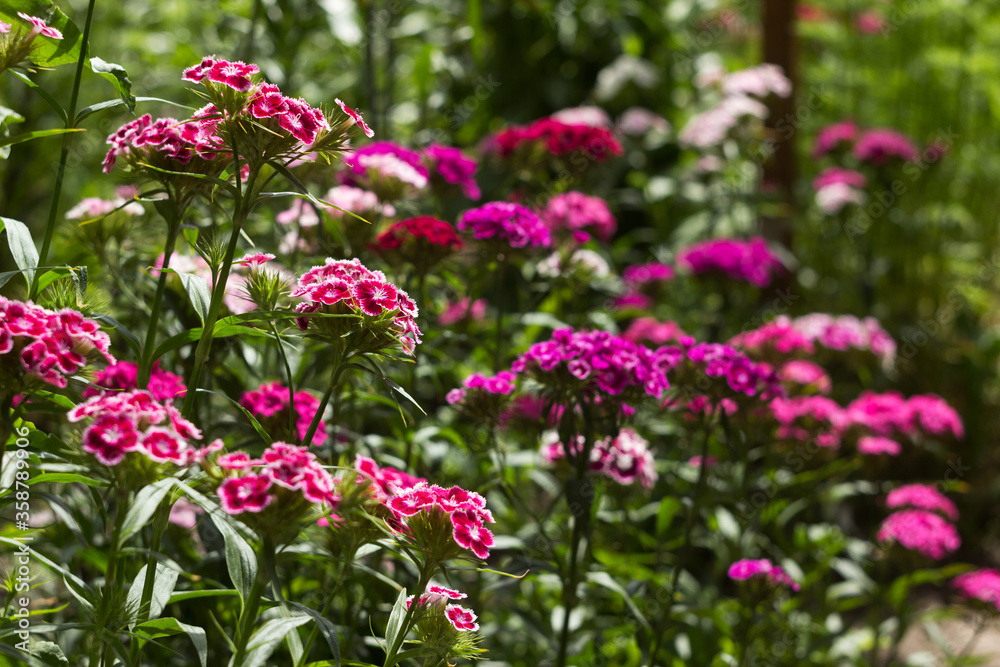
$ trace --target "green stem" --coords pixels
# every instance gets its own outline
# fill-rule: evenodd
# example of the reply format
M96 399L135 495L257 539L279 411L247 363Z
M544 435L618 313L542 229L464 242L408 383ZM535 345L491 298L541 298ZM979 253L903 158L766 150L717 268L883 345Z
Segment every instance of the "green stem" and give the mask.
M341 568L336 581L326 601L320 611L321 616L326 617L329 612L331 606L344 581L356 554L356 548L353 548L345 557L341 564ZM305 642L301 662L296 664L294 667L304 667L308 659L311 649L317 638L319 630L318 625L313 623Z
M185 396L182 413L189 419L192 415L196 393L205 362L210 352L214 336L214 330L219 314L235 255L241 231L249 215L251 204L244 204L250 199L257 173L251 172L247 182L246 192L241 195L238 183L236 207L233 219L233 228L225 258L214 287L208 313L205 320L191 371L186 383L188 390ZM239 160L235 165L237 175L240 169Z
M96 667L99 663L103 643L102 639L105 632L108 618L108 604L113 593L116 589L118 552L120 547L120 540L121 528L127 513L126 508L127 504L125 495L119 492L115 510L116 516L108 552L108 564L105 576L105 581L95 620L95 626L91 648L90 665Z
M259 610L263 594L269 582L266 568L262 566L264 559L264 551L269 549L273 553L274 547L266 537L258 554L258 565L256 577L247 598L243 604L238 622L236 635L234 641L236 649L232 663L232 667L242 667L247 655L247 648Z
M45 266L56 224L56 220L73 132L69 132L63 135L60 159L57 170L56 180L42 245L39 253L38 266ZM65 127L68 129L76 125L76 111L84 66L86 62L91 26L96 0L89 0L78 60L77 62ZM37 295L39 272L36 271L29 292L29 300L34 300Z
M502 336L505 305L503 285L506 275L506 259L502 256L498 258L497 287L496 291L497 307L494 358L494 373L499 372L502 359L502 352L503 336Z
M681 571L689 556L691 536L695 521L699 513L701 498L706 476L708 445L712 429L711 422L712 416L711 412L704 422L705 432L700 453L701 457L698 477L692 500L692 508L687 518L683 540L677 565L672 576L671 589L671 601L674 599Z
M167 528L171 508L167 502L163 502L157 509L153 522L153 534L149 549L142 593L136 619L136 627L149 620L150 609L155 581L157 561L155 554L159 550L162 536ZM144 643L134 639L130 647L130 659L132 664L138 665Z
M307 445L312 442L313 437L318 428L320 422L334 392L337 388L341 374L345 366L342 360L334 369L329 385L321 399L318 409L311 422L307 432L303 439L303 443Z
M282 360L286 373L289 401L288 416L289 440L298 444L304 444L298 441L298 435L296 427L296 420L294 378L286 355L284 349L283 343L272 320L268 323L272 334L277 342L279 354Z
M181 213L175 219L168 222L168 234L164 250L164 258L162 264L152 307L138 372L138 389L144 389L148 386L154 361L153 356L160 312L167 281L169 275L167 271L171 257L174 252L180 228Z

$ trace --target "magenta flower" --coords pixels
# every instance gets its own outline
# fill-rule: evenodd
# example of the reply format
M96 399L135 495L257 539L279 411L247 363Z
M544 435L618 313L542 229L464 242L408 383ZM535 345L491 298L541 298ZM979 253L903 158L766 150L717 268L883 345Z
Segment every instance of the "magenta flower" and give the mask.
M832 185L841 184L860 189L866 187L867 183L866 177L862 174L854 170L837 167L829 167L821 172L813 181L813 188L818 191Z
M601 198L590 196L580 192L570 191L556 196L549 200L541 216L552 231L567 230L571 232L591 231L605 243L611 240L617 228L617 222L605 201Z
M486 501L481 495L456 487L446 489L423 481L407 486L394 485L382 489L387 499L386 504L402 531L426 544L440 545L440 531L448 529L440 524L446 520L454 543L458 548L470 550L480 559L489 558L489 549L494 543L494 535L484 525L495 522L492 514L486 507Z
M254 267L259 267L270 261L275 259L275 255L270 253L258 252L257 253L247 254L243 258L234 261L234 264L248 265Z
M222 508L231 515L236 515L245 512L257 513L262 511L275 499L268 492L272 484L271 480L263 476L250 475L240 478L231 478L224 481L217 491L219 496Z
M932 486L920 484L910 484L895 489L888 494L886 504L891 509L896 509L906 507L939 512L952 521L957 521L959 517L958 509L953 502L938 491Z
M480 321L485 318L487 303L485 299L479 299L472 301L470 297L465 297L457 301L447 303L444 310L438 317L438 323L443 326L450 326L466 319L473 321Z
M989 604L1000 610L1000 572L994 569L981 569L976 571L965 573L954 578L951 583L952 587L965 597L980 600Z
M367 125L362 116L360 110L353 110L339 99L335 99L335 102L341 109L345 113L359 126L368 138L372 138L374 135L374 131Z
M738 581L745 581L758 578L766 580L772 587L787 586L796 591L800 591L800 585L793 580L782 567L774 565L769 559L751 560L745 559L733 563L728 570L728 576L732 579Z
M423 151L424 156L445 182L459 186L468 199L477 200L481 197L481 191L475 180L477 166L475 161L465 156L459 149L438 144L432 144Z
M878 455L885 454L889 456L898 456L901 452L901 445L897 442L888 438L876 436L864 436L858 439L857 447L859 452L863 454L874 455Z
M892 160L913 161L917 159L918 155L917 148L909 138L893 130L881 128L866 131L860 137L854 147L853 154L857 159L877 166L885 164Z
M132 362L120 361L107 367L102 371L98 372L92 384L86 388L82 394L85 399L100 395L106 395L112 392L137 389L138 365ZM162 402L174 399L186 392L186 388L180 376L160 369L158 360L153 365L149 382L147 389L155 400Z
M607 437L595 442L591 450L588 468L592 473L605 475L621 485L627 486L637 482L647 489L652 488L658 478L652 453L649 448L649 443L632 429L623 428L615 438ZM552 432L547 437L542 446L541 455L546 462L552 464L567 457L566 449L562 443L558 441L558 435ZM583 436L578 436L577 443L573 449L577 454L583 444Z
M801 360L793 360L782 365L778 372L780 379L787 384L799 385L806 388L811 389L823 394L828 394L832 388L832 382L830 377L822 367L809 361Z
M466 211L459 220L457 228L462 231L471 230L474 237L479 240L496 239L505 242L514 248L535 247L550 247L552 242L549 230L537 215L525 207L512 202L492 202L480 207Z
M207 76L215 64L215 60L210 57L205 57L198 65L192 66L185 69L182 74L182 80L199 83Z
M122 461L127 453L138 449L138 434L134 423L127 416L107 414L97 418L84 434L82 441L82 450L92 454L105 466L116 466Z
M813 157L818 158L837 149L843 144L851 144L856 140L858 133L858 128L852 121L844 121L823 128L818 134L815 141L813 152Z
M448 619L457 631L477 631L479 627L476 614L472 611L461 606L452 604L447 606L445 614Z
M206 74L210 81L226 85L240 92L248 92L252 86L251 75L259 73L259 67L254 64L248 64L238 61L231 62L223 60L214 62Z
M771 252L763 238L755 237L746 241L735 239L714 239L682 248L677 255L677 263L695 275L716 273L725 275L733 279L748 282L758 287L765 287L770 284L775 274L786 270L783 263Z
M919 509L907 509L890 514L882 524L878 533L878 540L884 542L896 542L907 549L915 551L934 560L939 560L958 549L962 542L954 526L937 514Z
M276 381L271 383L264 383L256 390L244 392L239 403L261 421L263 426L271 433L287 435L288 424L289 394L288 388ZM295 429L299 439L304 438L319 408L319 400L309 392L297 390L294 394L295 413ZM321 420L310 444L317 446L324 444L327 437L327 424Z
M637 343L648 342L658 345L676 341L686 333L673 321L661 322L651 317L641 317L633 321L621 336L626 339Z

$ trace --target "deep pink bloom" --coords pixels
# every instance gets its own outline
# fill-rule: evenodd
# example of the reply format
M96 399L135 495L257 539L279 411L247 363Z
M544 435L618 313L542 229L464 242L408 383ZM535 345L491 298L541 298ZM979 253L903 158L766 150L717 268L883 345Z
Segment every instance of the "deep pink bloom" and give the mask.
M449 326L466 319L473 321L481 321L485 316L487 303L485 299L479 299L472 301L470 297L465 297L458 301L447 303L445 309L438 317L438 323L443 326Z
M368 138L372 138L374 135L374 131L367 125L362 116L360 110L353 110L339 99L335 99L335 103L340 107L343 112L352 118L355 123L359 126Z
M911 396L906 402L912 418L912 428L919 429L934 436L950 435L958 439L964 438L964 427L961 419L957 412L941 397L933 394Z
M897 442L888 438L876 436L864 436L858 439L857 447L859 452L863 454L874 455L885 454L889 456L898 456L901 452L901 445Z
M961 594L972 599L977 599L990 604L1000 610L1000 572L994 569L981 569L956 576L950 584Z
M775 566L770 560L766 559L755 560L743 559L732 564L728 571L728 575L732 580L744 581L760 577L764 578L774 587L786 585L796 591L800 591L800 586L779 566Z
M605 201L598 197L590 196L580 192L571 191L554 196L547 204L541 216L552 231L560 230L579 231L584 230L591 231L604 242L610 241L617 228L617 222Z
M759 287L765 287L771 283L774 274L785 271L784 264L771 252L763 238L755 237L746 241L735 239L714 239L682 248L677 254L677 264L684 267L692 274L721 273L733 279L748 282Z
M237 451L224 454L218 457L216 463L222 468L228 470L239 470L251 467L255 463L247 452Z
M254 64L247 64L240 61L231 61L220 60L214 62L207 74L209 80L216 83L221 83L241 92L248 92L253 84L250 77L260 71L258 66Z
M860 137L854 147L853 153L856 158L864 162L869 162L877 166L885 164L892 160L913 161L917 159L918 155L917 148L909 138L893 130L881 128L866 131Z
M485 528L480 522L469 519L464 515L457 512L452 514L453 530L453 538L458 545L470 550L482 559L487 559L489 555L489 549L494 543L494 537L491 531Z
M110 365L97 374L92 385L88 386L83 393L83 397L87 398L115 391L137 389L138 366L132 362L120 361ZM153 366L147 389L155 400L162 402L174 399L185 392L186 388L180 376L160 369L158 360Z
M651 317L641 317L633 321L621 336L626 339L637 343L648 342L658 345L676 341L686 333L673 321L661 322Z
M219 496L222 508L228 513L233 515L245 512L261 512L274 500L274 496L267 493L272 484L271 480L263 476L250 475L240 478L230 478L224 481L217 491Z
M778 372L782 381L813 388L820 393L827 394L832 390L832 382L830 377L823 368L816 364L805 360L793 360L782 365Z
M844 121L823 128L818 134L815 141L813 153L813 157L817 158L829 153L838 148L843 144L851 144L856 140L858 133L858 129L854 122L848 121Z
M182 76L182 80L189 81L196 83L200 83L208 74L216 62L212 57L206 57L197 65L189 67L184 70Z
M958 509L953 502L932 486L920 484L912 484L899 487L889 493L886 500L887 507L894 509L906 507L940 512L952 521L957 521L959 517Z
M477 166L475 161L463 155L459 149L438 144L432 144L424 150L424 155L445 182L459 186L467 198L477 201L481 196L481 191L475 180Z
M97 418L85 432L83 437L82 446L83 451L93 454L103 465L114 466L121 462L127 453L136 449L138 445L138 435L134 422L126 416L110 414L106 414Z
M470 230L475 238L482 240L495 238L507 242L512 248L537 247L550 247L552 243L550 232L538 216L524 206L510 202L492 202L480 207L469 210L462 214L457 226L460 231Z
M819 190L826 187L837 184L844 184L856 188L863 189L867 184L867 178L862 174L854 170L837 167L829 167L821 172L813 181L813 186L814 190Z
M261 266L271 260L275 259L275 255L270 253L258 252L257 253L247 254L243 258L234 261L234 264L239 264L248 265L256 267Z
M459 592L459 591L436 585L430 585L427 589L428 593L439 595L448 599L463 599L468 597L467 594Z
M916 551L929 558L939 560L960 547L961 541L954 526L937 514L919 509L908 509L896 512L887 517L878 531L878 540L885 542L895 541L907 549Z
M447 606L445 614L451 624L459 631L477 631L479 627L476 614L472 611L461 606L452 604Z

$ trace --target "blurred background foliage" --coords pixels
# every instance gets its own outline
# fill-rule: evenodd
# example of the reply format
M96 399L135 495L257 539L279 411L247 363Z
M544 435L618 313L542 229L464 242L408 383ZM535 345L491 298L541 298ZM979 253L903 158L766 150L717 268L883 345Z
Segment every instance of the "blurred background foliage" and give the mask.
M779 148L797 151L801 176L792 221L797 272L788 288L797 296L788 313L826 312L876 316L898 341L903 359L891 383L906 395L932 391L945 396L965 418L969 436L952 458L971 468L962 517L973 558L986 563L998 551L1000 436L1000 312L997 292L1000 255L996 218L1000 193L1000 9L996 2L951 0L825 1L799 3L798 42L799 91L793 136ZM177 73L210 53L253 61L284 91L330 108L338 97L363 110L379 137L421 146L433 141L469 148L508 123L525 123L567 107L593 103L616 116L630 106L643 106L663 115L678 130L701 106L692 78L708 57L733 70L759 63L762 53L759 3L682 0L424 0L243 0L110 3L97 1L91 54L126 67L135 93L201 106ZM630 154L596 193L610 199L621 224L615 245L634 262L667 256L682 243L714 233L753 231L764 198L757 173L735 170L710 187L689 175L698 155L679 149L673 134ZM945 155L914 177L901 177L907 188L861 238L852 239L841 222L821 217L810 205L811 181L822 166L809 156L817 129L849 117L863 127L892 127L924 146L942 137L953 139ZM58 149L30 142L13 148L9 159L0 163L0 211L40 231L50 200ZM119 110L92 115L73 141L62 211L86 196L108 196L117 182L99 172L105 137L129 118ZM59 126L56 115L18 79L0 80L1 102L25 115L24 132ZM87 72L80 106L115 97L110 85ZM34 75L49 91L69 90L71 66ZM882 28L870 33L858 29L857 18L868 10L879 14ZM69 17L82 22L84 1L60 2ZM485 168L480 179L488 200L499 176ZM181 113L145 102L137 112ZM861 384L884 390L889 385L861 378ZM924 470L923 476L938 479L944 471ZM730 322L728 336L743 327Z

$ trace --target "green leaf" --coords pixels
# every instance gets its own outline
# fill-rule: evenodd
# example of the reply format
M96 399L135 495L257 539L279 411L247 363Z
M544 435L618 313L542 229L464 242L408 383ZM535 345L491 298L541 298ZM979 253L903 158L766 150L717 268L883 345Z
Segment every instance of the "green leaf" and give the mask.
M38 266L38 254L31 237L30 232L25 224L13 219L0 217L0 230L6 229L9 247L15 262L19 269L24 272L29 288L33 280L35 271Z
M196 392L212 394L218 396L227 400L239 409L248 419L255 430L262 438L267 445L271 444L273 440L254 415L247 410L244 406L230 397L220 393L205 389L201 388L195 390Z
M125 68L120 65L113 63L109 63L97 57L92 57L89 62L92 71L104 77L110 81L119 95L121 99L126 105L130 113L134 112L137 100L131 92L132 83Z
M30 651L32 656L38 658L47 665L58 667L70 664L60 647L55 643L48 641L35 641L30 644Z
M182 273L170 268L162 270L168 273L176 274L181 280L183 285L191 300L192 303L203 324L208 314L211 302L211 289L208 282L205 278L194 274Z
M257 575L258 567L256 556L251 546L236 530L229 522L228 517L217 514L210 514L211 520L224 537L227 567L234 586L245 604Z
M105 314L91 314L92 319L96 320L121 334L132 349L137 353L141 350L142 345L138 337L126 327L113 317Z
M8 123L18 123L24 121L24 117L12 110L6 107L0 106L0 137L5 138L10 137L10 129ZM9 147L0 148L0 159L5 159L9 157L10 151Z
M18 16L18 12L41 18L51 27L58 29L62 34L62 39L58 40L42 36L36 37L32 58L32 62L42 67L51 67L78 62L83 37L78 27L50 0L0 0L0 17L12 25L12 32L19 29L28 30L29 24Z
M18 78L27 85L34 90L48 103L50 107L54 109L60 117L63 122L64 126L68 126L69 122L68 115L66 111L56 99L46 90L32 81L25 75L15 70L7 70L14 76Z
M75 125L79 125L84 119L99 111L124 105L127 103L121 99L113 99L91 105L79 111L77 115ZM136 97L134 102L154 102L170 105L194 112L195 108L166 99L154 97Z
M121 528L120 542L124 544L131 536L145 526L171 490L175 483L174 478L165 478L142 488L137 495L125 518Z
M208 644L205 630L200 627L185 624L172 617L168 617L145 622L134 629L136 634L152 639L183 633L188 635L195 647L202 667L207 667Z
M220 589L216 590L181 591L173 593L167 603L172 604L191 599L196 599L208 597L230 597L234 596L239 597L239 593L234 589Z
M586 578L590 582L608 589L622 597L634 617L646 628L650 628L650 624L630 596L625 590L608 572L600 571L587 573Z
M339 667L341 663L341 659L338 635L335 626L326 618L318 612L300 603L295 602L291 602L290 606L304 612L313 618L317 625L321 634L327 642L330 649L334 657L335 664Z
M158 618L170 597L178 578L178 572L161 564L157 563L153 586L152 597L150 601L149 617L150 621ZM144 588L147 566L143 566L133 581L128 594L128 605L138 611ZM134 627L134 617L129 624L130 629Z
M312 620L310 616L293 616L291 617L274 619L264 624L251 636L249 644L250 649L247 654L242 667L262 667L278 645L288 633Z
M403 629L403 621L405 621L407 590L401 590L393 607L388 621L386 633L387 650L397 645L397 637Z
M85 131L85 128L54 128L56 129L43 130L15 135L0 139L0 148L6 147L14 144L21 143L33 139L62 134Z

